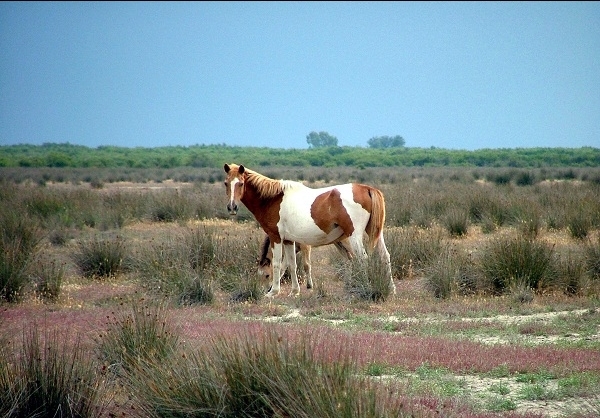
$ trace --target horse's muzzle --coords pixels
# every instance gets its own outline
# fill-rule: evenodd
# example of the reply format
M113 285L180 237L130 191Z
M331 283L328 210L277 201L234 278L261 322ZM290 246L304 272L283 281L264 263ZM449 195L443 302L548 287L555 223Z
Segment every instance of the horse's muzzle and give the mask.
M230 215L236 215L238 210L238 206L234 203L233 205L231 204L227 204L227 208L228 210Z

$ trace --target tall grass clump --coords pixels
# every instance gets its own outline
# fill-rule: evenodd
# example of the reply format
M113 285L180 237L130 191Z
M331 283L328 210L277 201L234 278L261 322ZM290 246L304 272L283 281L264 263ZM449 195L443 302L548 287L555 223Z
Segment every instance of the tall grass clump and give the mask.
M290 340L291 332L278 331L270 328L246 333L224 333L211 337L205 347L184 357L179 357L161 367L141 364L128 380L132 391L139 399L143 414L167 417L185 416L206 417L220 416L224 418L243 417L354 417L396 417L409 416L402 409L401 401L368 379L357 377L346 344L340 344L337 353L332 353L329 360L319 352L323 338L306 333Z
M115 276L118 273L127 265L129 252L124 238L118 235L114 236L105 236L95 235L92 239L79 241L77 251L72 255L73 260L84 276L94 278L103 278Z
M243 273L239 274L235 285L231 291L231 301L238 302L258 302L263 298L267 290L263 284L260 276L256 272L254 268L247 267L249 268Z
M151 200L149 211L149 216L152 221L159 222L170 222L186 220L192 218L194 211L194 205L191 200L177 190L173 191L169 190L165 190L156 193Z
M213 231L207 228L198 228L177 236L168 235L143 247L133 258L134 268L142 285L147 289L155 293L159 293L175 298L181 305L202 304L210 304L214 299L213 284L215 280L214 264L216 248L214 244Z
M524 282L528 288L536 290L549 285L552 279L553 257L553 248L542 242L525 238L521 236L516 237L504 236L491 241L483 251L480 257L481 268L485 277L495 292L502 293L514 286Z
M440 229L421 229L413 227L406 228L390 228L385 231L385 241L391 257L392 273L395 278L411 278L416 274L420 274L424 268L432 262L448 245L443 239L443 234Z
M425 282L425 286L435 298L444 299L451 297L454 293L465 294L471 294L477 291L479 286L479 281L473 265L469 258L449 248L437 256L424 270Z
M343 279L345 290L352 296L360 300L364 300L378 302L383 302L391 296L393 290L390 284L389 273L387 266L375 252L363 260L357 257L341 265L342 271L340 275Z
M496 188L491 189L478 189L471 193L467 201L469 216L474 223L483 223L486 230L491 232L500 226L504 225L510 217L508 206L505 195Z
M140 281L143 287L153 292L172 296L180 293L195 276L195 272L190 265L190 252L186 245L183 237L169 235L152 241L144 246L133 255L133 269L137 274Z
M100 417L108 403L108 394L104 378L86 355L86 351L81 345L78 337L73 345L64 343L69 341L69 337L56 332L47 331L41 339L37 324L24 333L22 347L19 353L10 352L7 347L0 348L0 415L7 418L30 417Z
M556 264L556 279L557 285L566 295L576 295L581 294L589 286L584 259L580 251L569 251L557 257Z
M99 346L100 356L115 373L130 372L137 362L144 361L156 364L166 360L176 352L179 344L179 337L174 331L167 314L167 305L165 301L153 302L142 299L134 300L129 301L129 311L114 315L109 321L106 331L100 336Z
M9 209L0 211L1 234L0 239L0 298L10 302L17 302L22 298L24 290L29 281L28 274L28 269L36 256L37 250L42 238L42 234L38 222L19 212Z
M592 223L590 215L581 210L574 209L569 214L567 220L567 227L570 234L572 238L579 239L584 239L588 236L589 232L592 227Z
M62 284L65 274L65 265L54 260L43 259L39 262L33 277L38 295L45 300L50 301L56 301L59 297L61 292Z
M460 237L466 235L468 231L469 225L469 217L467 211L456 208L451 208L442 218L442 223L451 236L456 237Z
M591 239L585 244L584 255L584 262L588 273L592 280L596 281L600 281L600 235L598 235L595 240Z

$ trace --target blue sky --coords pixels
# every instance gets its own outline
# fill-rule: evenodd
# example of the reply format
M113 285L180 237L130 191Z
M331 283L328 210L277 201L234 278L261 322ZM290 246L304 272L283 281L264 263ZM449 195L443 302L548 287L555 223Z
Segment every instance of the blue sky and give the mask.
M312 131L325 131L338 138L338 146L365 146L372 136L401 135L409 147L435 147L457 149L600 146L600 2L171 2L0 2L0 145L18 144L69 143L94 147L105 145L153 147L173 145L218 144L288 148L307 148L306 136Z

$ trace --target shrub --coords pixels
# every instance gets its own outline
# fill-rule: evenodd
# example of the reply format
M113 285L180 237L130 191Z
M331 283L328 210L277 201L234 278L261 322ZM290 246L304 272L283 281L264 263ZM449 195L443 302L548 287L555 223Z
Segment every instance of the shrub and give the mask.
M192 215L194 210L193 205L187 197L181 194L177 191L166 191L158 192L156 196L152 199L149 216L152 221L159 222L171 222L189 219Z
M144 287L154 292L161 293L168 295L179 295L196 276L190 265L190 254L182 238L178 237L168 236L159 241L153 241L148 245L144 246L140 252L133 257L133 268L136 272L141 283Z
M397 228L385 230L385 239L386 245L390 253L393 276L397 278L409 278L434 260L438 254L442 253L447 246L443 239L439 229L430 229L424 230L412 227L401 229Z
M27 272L30 265L36 255L37 249L42 237L38 222L22 214L15 211L8 210L0 212L1 237L0 238L0 299L4 299L10 302L15 302L21 299L23 290L28 282L28 277Z
M600 235L598 235L595 240L589 240L585 245L584 258L586 269L590 276L594 280L600 280Z
M444 217L442 221L444 226L451 236L456 236L458 237L466 235L468 231L468 216L467 212L458 208L454 208L447 212Z
M43 298L50 301L56 301L60 295L62 283L65 273L65 269L64 264L60 264L53 260L43 260L38 265L34 277L36 284L38 294Z
M130 372L137 362L144 361L154 364L158 364L164 361L174 354L179 344L179 338L173 331L168 319L166 302L148 302L143 299L130 301L130 313L123 313L112 318L105 333L100 336L99 350L101 358L115 368L114 372L118 373L121 371Z
M351 295L361 300L370 300L376 302L382 302L388 299L393 291L390 285L389 271L386 264L378 257L376 253L372 253L368 258L362 259L357 257L343 264L341 273L346 291Z
M159 242L153 242L134 257L134 268L142 285L153 292L162 293L168 296L174 296L180 304L186 305L193 304L208 304L214 300L214 292L213 285L218 277L219 270L215 261L215 255L218 250L216 246L212 229L205 227L189 231L182 236L168 236Z
M186 284L179 294L178 298L181 305L206 304L212 303L214 299L214 293L211 281L199 277L195 277Z
M202 226L189 230L184 239L186 245L189 250L189 262L192 269L196 271L200 271L209 267L214 260L218 252L218 249L215 240L215 232L213 228L206 226Z
M550 280L550 275L553 259L553 250L547 244L521 237L501 237L492 241L484 250L480 259L482 272L492 285L495 291L501 293L508 289L511 285L523 282L531 289L537 289L543 285L547 285L546 281Z
M266 292L261 282L261 278L252 271L248 270L245 274L241 274L231 292L231 300L235 302L256 302L262 299Z
M570 251L569 252L557 258L556 267L556 279L558 287L566 294L571 295L581 294L588 284L587 281L585 264L583 258L578 252Z
M24 336L20 355L11 354L6 347L0 350L0 415L7 418L18 417L100 417L106 405L107 395L104 379L96 372L95 367L85 355L85 351L77 338L74 346L64 343L70 340L69 335L61 335L57 332L46 332L43 341L41 341L36 323Z
M461 254L447 248L424 269L425 280L425 287L431 292L434 297L442 299L450 297L454 291L463 294L467 294L475 292L478 286L478 281L474 269L470 263L469 259Z
M576 239L583 239L587 237L589 233L590 228L592 227L592 223L589 215L580 210L576 211L572 212L567 220L567 227L572 237Z
M91 277L110 277L115 275L122 270L128 260L125 259L128 255L127 247L123 238L119 236L103 238L97 235L88 241L80 241L78 245L78 250L73 255L73 259L76 264L84 276Z
M356 377L346 344L341 344L339 351L328 360L319 355L320 337L305 333L294 339L289 338L293 333L264 328L258 331L232 335L225 332L211 338L206 347L185 357L176 357L170 363L157 367L140 363L135 373L130 374L129 383L131 390L140 400L140 404L145 414L162 416L235 417L259 417L284 416L301 418L308 417L400 417L405 415L401 402L391 388L384 384L377 385L370 380Z

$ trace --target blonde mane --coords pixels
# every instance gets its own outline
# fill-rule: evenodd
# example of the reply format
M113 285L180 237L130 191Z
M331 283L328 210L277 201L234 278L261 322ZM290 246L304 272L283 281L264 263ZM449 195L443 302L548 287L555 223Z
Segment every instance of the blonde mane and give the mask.
M264 198L268 198L273 197L281 193L283 193L284 189L283 182L279 180L274 180L256 172L246 168L245 170L246 178L251 184L255 186L260 196Z

